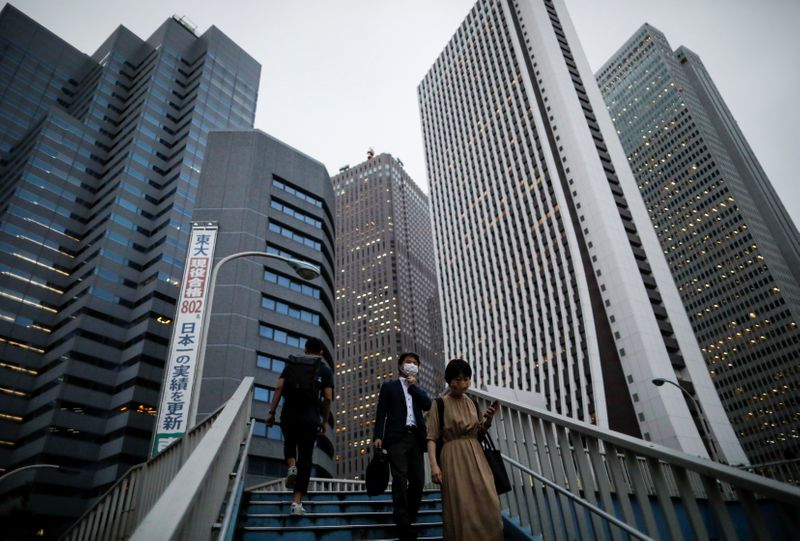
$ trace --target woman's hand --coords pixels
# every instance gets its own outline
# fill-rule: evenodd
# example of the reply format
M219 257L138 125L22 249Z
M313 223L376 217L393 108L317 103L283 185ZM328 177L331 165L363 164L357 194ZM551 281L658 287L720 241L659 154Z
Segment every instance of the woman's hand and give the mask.
M499 401L494 401L488 408L484 414L484 421L482 425L483 429L486 430L490 427L493 419L493 417L499 408Z
M432 482L441 486L443 477L442 472L438 465L439 464L431 464L430 468L431 478Z

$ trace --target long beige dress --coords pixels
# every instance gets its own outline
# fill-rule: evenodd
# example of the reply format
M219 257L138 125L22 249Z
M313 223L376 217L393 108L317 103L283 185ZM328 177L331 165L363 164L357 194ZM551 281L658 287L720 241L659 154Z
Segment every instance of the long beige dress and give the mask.
M503 530L499 499L496 493L492 474L476 436L479 424L479 418L474 403L466 396L457 397L444 395L444 444L441 451L440 466L443 478L442 486L444 539L451 541L503 541ZM433 402L427 421L428 430L427 439L435 442L439 437L440 425L437 403Z

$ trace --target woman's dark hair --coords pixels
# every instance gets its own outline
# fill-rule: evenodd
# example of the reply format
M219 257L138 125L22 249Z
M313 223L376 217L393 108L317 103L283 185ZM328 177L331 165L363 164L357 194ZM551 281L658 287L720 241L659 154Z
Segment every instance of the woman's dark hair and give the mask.
M418 355L416 353L410 352L404 352L399 355L397 363L398 363L398 367L401 367L405 358L408 357L415 359L418 365L420 364L420 360Z
M445 372L445 381L449 384L454 378L461 377L471 378L472 372L470 365L464 359L452 359L447 365Z

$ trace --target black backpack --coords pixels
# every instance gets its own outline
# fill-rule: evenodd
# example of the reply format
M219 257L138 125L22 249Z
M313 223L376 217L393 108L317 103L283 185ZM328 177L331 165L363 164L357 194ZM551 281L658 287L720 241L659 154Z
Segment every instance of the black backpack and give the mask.
M295 402L305 402L316 403L319 398L319 387L317 381L317 376L322 358L315 356L295 356L293 355L288 358L286 366L283 372L283 392L290 401Z

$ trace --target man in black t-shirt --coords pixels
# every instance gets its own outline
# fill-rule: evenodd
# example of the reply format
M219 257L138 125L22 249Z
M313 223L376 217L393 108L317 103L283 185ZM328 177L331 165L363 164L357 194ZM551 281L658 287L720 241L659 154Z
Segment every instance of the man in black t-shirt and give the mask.
M323 357L325 349L323 343L314 337L306 340L305 353L307 357L303 361L316 361L315 388L318 392L311 398L307 393L293 392L288 388L284 391L285 377L290 367L284 368L274 393L266 425L270 427L274 425L277 406L283 395L284 403L281 414L281 427L284 437L284 454L288 467L286 488L294 488L290 512L291 516L302 516L305 512L302 503L302 498L307 492L312 464L313 449L317 436L326 432L333 394L333 373Z

